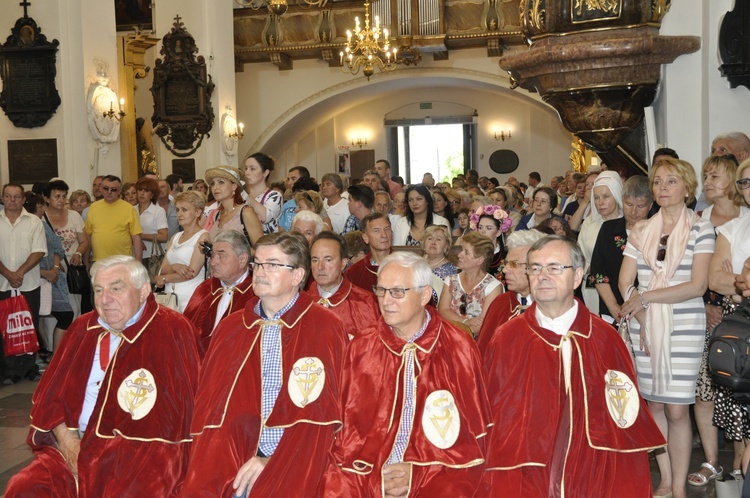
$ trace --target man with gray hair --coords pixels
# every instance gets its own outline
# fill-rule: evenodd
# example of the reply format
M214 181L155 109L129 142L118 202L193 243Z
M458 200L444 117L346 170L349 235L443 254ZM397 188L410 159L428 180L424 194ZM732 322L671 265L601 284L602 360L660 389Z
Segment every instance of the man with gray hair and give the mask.
M324 199L324 207L330 219L334 232L341 234L345 227L346 222L350 215L348 207L348 199L344 197L345 189L343 179L337 174L333 173L329 173L322 176L320 191L321 195Z
M222 320L215 331L201 371L201 381L197 391L192 429L194 439L187 477L181 496L223 496L274 497L306 496L316 488L327 462L327 452L341 423L338 405L340 371L347 340L342 323L332 312L315 303L308 294L300 291L310 269L309 245L301 234L294 232L266 234L257 241L253 263L253 290L256 296L247 303L243 311L235 313Z
M184 311L184 316L194 324L201 337L202 353L207 350L213 333L220 321L232 313L244 309L245 304L254 296L252 289L252 275L249 269L251 248L246 237L239 230L225 229L218 232L214 237L209 261L212 277L204 281L197 287Z
M470 335L440 317L435 308L427 306L432 296L432 272L426 260L410 252L395 252L381 261L374 290L382 315L377 324L361 332L349 345L343 369L341 402L344 426L335 441L330 462L318 492L318 496L474 496L484 469L485 437L488 425L486 396L479 353Z
M540 496L614 496L632 498L652 495L648 451L665 445L665 440L636 388L634 366L624 343L613 327L591 313L573 294L583 279L585 259L575 241L555 235L541 238L528 249L526 266L533 303L528 310L500 327L491 339L484 356L485 369L494 425L487 441L487 471L483 478L484 492L489 496L517 497Z
M95 310L80 317L70 327L34 393L29 441L36 457L29 466L12 478L6 490L6 496L171 496L186 474L189 449L189 431L200 361L196 333L192 325L181 314L157 304L152 294L148 274L143 265L130 256L112 256L98 260L92 267Z
M496 330L511 319L524 312L531 304L533 300L530 293L528 277L526 273L526 260L529 249L534 243L543 238L545 234L537 230L525 230L512 233L506 240L506 246L508 250L505 260L502 264L502 270L505 280L506 292L494 299L487 310L476 344L483 355Z

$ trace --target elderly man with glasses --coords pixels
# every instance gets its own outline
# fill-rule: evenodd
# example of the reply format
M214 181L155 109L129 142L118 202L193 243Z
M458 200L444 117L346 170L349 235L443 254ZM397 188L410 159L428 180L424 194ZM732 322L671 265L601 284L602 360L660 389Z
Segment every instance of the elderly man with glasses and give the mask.
M109 175L102 178L101 187L103 199L95 202L91 205L85 220L85 229L90 238L94 261L117 255L134 256L138 261L142 260L143 245L141 241L142 230L139 219L138 211L131 205L120 198L121 181L117 176Z
M347 340L343 325L333 313L314 302L308 294L300 292L310 268L310 253L307 241L300 233L284 232L265 235L256 242L253 269L253 289L256 296L247 302L244 310L225 317L215 330L202 369L201 381L198 387L192 429L194 440L183 497L202 496L293 497L310 496L310 491L316 488L327 462L327 452L341 423L338 405L340 371Z
M441 318L435 309L427 306L431 299L432 271L424 259L410 252L396 252L381 261L375 290L382 316L376 325L363 331L349 343L343 370L341 404L343 411L343 429L337 437L332 452L333 456L319 488L319 496L384 496L388 498L411 496L474 496L484 469L485 439L488 423L488 407L479 354L471 336Z
M518 497L541 496L600 496L635 497L651 496L651 479L647 452L666 443L636 387L634 366L624 343L611 326L590 312L573 294L583 277L584 257L576 242L560 236L548 236L533 244L528 252L526 263L533 303L527 311L499 328L491 339L484 356L493 425L488 442L487 471L483 479L483 487L488 496Z

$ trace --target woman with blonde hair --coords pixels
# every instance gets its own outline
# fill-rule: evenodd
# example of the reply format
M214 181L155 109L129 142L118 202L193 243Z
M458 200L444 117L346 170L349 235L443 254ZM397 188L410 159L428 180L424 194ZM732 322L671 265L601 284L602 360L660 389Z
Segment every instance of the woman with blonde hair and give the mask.
M324 230L333 231L331 221L324 207L323 199L318 192L311 190L299 191L294 193L294 199L296 204L295 213L302 211L310 211L319 215L324 224Z
M443 286L442 282L451 275L457 274L458 270L448 257L451 247L452 238L449 229L442 225L432 225L425 230L425 234L422 244L422 248L425 258L430 266L434 276L433 281L433 298L437 306Z
M692 429L688 407L695 402L696 383L704 344L706 316L702 297L707 287L708 269L714 249L714 234L712 224L686 207L693 198L698 184L693 167L685 161L669 158L657 161L650 172L649 184L660 209L652 218L636 223L628 238L619 278L619 288L625 301L620 310L621 318L628 320L635 357L638 383L643 398L647 400L654 418L668 442L668 450L658 449L655 453L661 479L654 495L685 498L687 477L692 448Z
M167 291L173 292L177 295L179 312L183 312L196 288L205 278L205 257L202 249L203 243L209 240L209 233L198 225L198 221L202 216L205 205L205 197L201 192L188 190L179 194L175 197L175 204L179 224L183 227L183 231L176 234L170 240L160 272L155 281L158 286L165 286Z
M504 291L502 284L487 271L494 255L495 243L486 236L478 232L468 232L461 240L461 250L458 255L458 268L462 271L445 279L438 306L441 316L447 320L465 325L471 330L472 335L476 337L481 327L485 313L494 299Z
M83 211L91 204L91 198L89 193L83 190L76 190L70 194L68 201L69 207L80 215L82 215Z

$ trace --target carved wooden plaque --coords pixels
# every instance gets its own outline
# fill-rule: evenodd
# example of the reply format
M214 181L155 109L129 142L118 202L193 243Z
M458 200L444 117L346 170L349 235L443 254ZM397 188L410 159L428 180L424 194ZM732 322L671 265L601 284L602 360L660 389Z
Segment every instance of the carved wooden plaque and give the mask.
M172 173L179 175L182 179L184 183L194 183L196 178L195 175L195 159L189 158L191 159L172 159Z
M58 175L58 160L56 139L33 139L29 140L8 140L8 157L10 182L29 184L36 182L47 182Z
M172 29L163 39L163 43L160 53L165 57L155 61L153 85L151 89L154 100L154 112L152 119L154 131L173 154L179 157L186 157L194 153L201 144L204 137L208 136L213 125L214 115L210 100L214 87L211 77L208 75L204 57L196 55L198 51L194 39L184 27L177 15Z
M55 83L56 69L56 54L59 44L58 40L48 41L32 18L25 16L17 20L11 34L0 48L0 75L3 85L3 90L0 94L0 106L11 121L16 127L27 128L41 127L52 117L61 102Z

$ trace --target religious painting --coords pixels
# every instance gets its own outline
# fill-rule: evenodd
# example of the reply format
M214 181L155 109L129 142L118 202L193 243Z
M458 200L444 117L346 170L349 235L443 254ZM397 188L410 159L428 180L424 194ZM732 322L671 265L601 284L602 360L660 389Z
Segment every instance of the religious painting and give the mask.
M130 31L137 28L139 30L150 30L153 28L152 7L152 0L115 0L115 5L116 27L117 31Z
M153 85L151 90L154 100L154 112L152 120L154 132L162 141L169 151L178 157L186 157L192 155L200 146L204 137L208 136L213 126L214 114L210 99L215 86L207 72L204 56L196 56L198 49L192 36L185 28L177 15L172 30L164 36L160 54L165 57L155 60Z
M27 12L30 2L25 1L20 4L24 7L24 16L17 20L11 34L0 48L0 76L3 90L0 94L0 107L16 127L27 128L41 127L53 116L61 102L55 82L56 72L56 54L59 44L58 40L48 41L32 17L28 17Z

